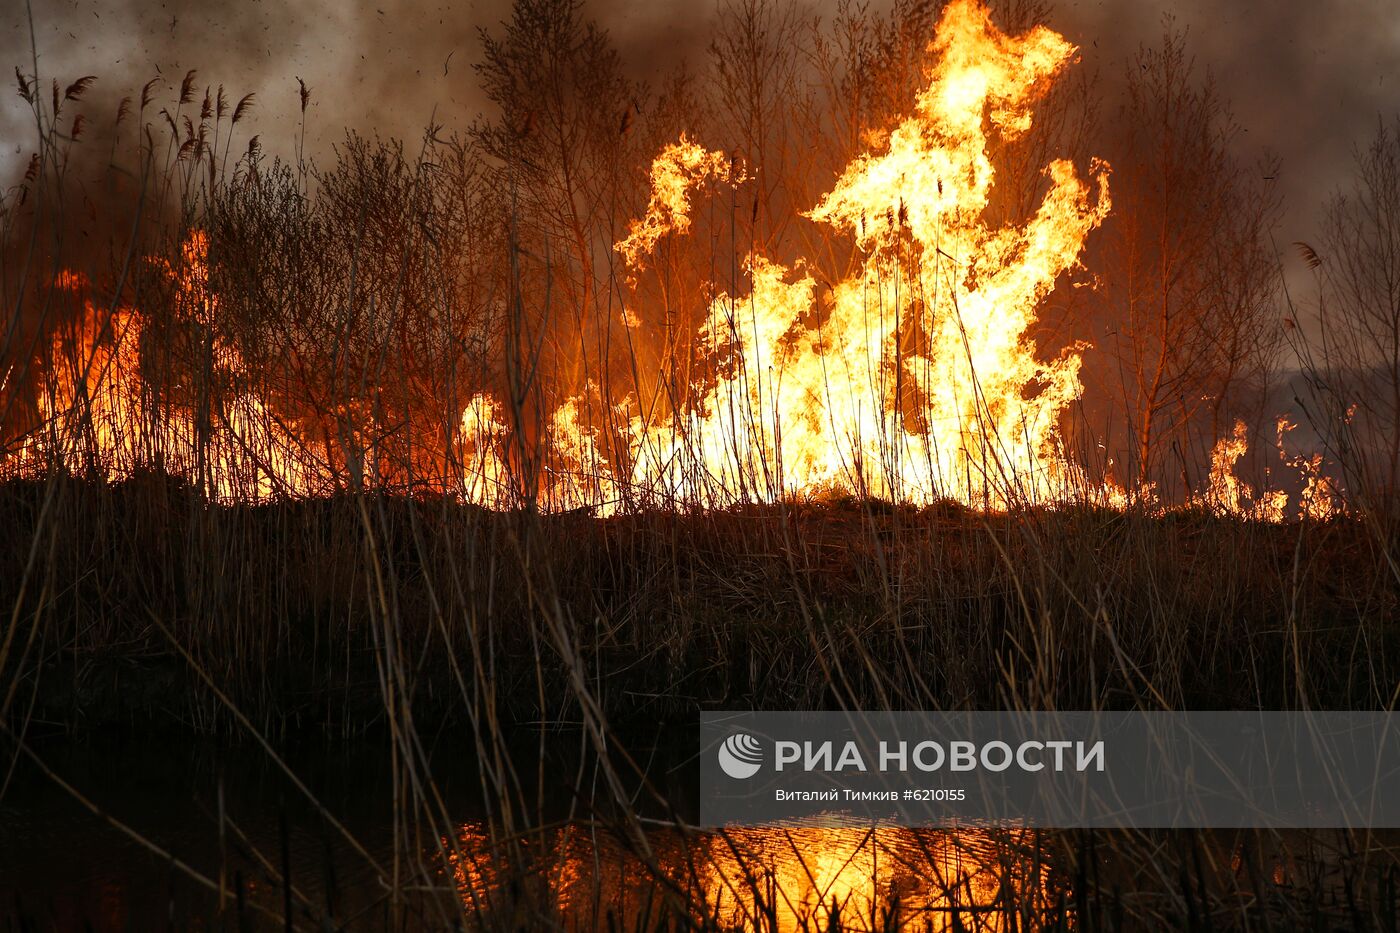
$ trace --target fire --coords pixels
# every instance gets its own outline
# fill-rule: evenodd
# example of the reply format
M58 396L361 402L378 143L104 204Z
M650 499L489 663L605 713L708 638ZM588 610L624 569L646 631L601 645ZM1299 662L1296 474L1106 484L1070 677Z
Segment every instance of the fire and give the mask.
M139 316L129 309L100 310L90 301L84 301L84 315L70 328L61 329L53 336L50 359L54 362L45 391L38 401L39 415L47 423L41 446L34 437L26 453L41 457L45 448L60 459L74 473L121 473L132 469L139 453L138 445L122 442L139 435L146 424L139 411L143 385L140 377L138 348L141 330ZM87 287L86 278L70 273L59 277L58 287L75 293Z
M1250 485L1237 478L1234 472L1235 465L1248 451L1248 429L1243 421L1236 421L1231 436L1220 439L1212 450L1209 483L1205 498L1207 507L1225 514L1255 518L1262 521L1278 522L1283 520L1288 500L1287 492L1278 490L1264 490L1257 498Z
M505 420L500 405L488 395L479 392L471 398L461 417L459 429L462 440L463 474L463 495L468 501L494 508L506 508L512 500L511 472L502 453L509 434L503 426Z
M1297 471L1303 480L1303 487L1299 495L1298 510L1300 517L1307 520L1323 521L1344 513L1343 500L1335 484L1323 471L1323 454L1317 453L1307 456L1301 455L1290 457L1285 449L1285 437L1297 427L1287 416L1280 416L1277 420L1277 443L1280 459Z
M1300 496L1299 504L1301 516L1306 519L1317 521L1323 521L1341 514L1343 510L1341 497L1336 491L1334 483L1323 471L1323 458L1321 454L1314 454L1308 458L1300 457L1290 462L1301 471L1305 484Z
M36 401L41 428L0 464L0 475L7 478L40 475L53 460L72 474L101 476L111 482L128 478L143 468L160 467L172 475L202 482L215 499L257 501L277 496L318 494L325 470L257 393L237 387L245 368L236 348L215 336L209 341L212 375L235 387L225 398L211 398L211 409L203 416L191 404L157 396L143 375L142 334L148 323L138 308L106 308L85 296L81 313L71 325L56 329L49 350L50 371ZM210 330L218 316L218 299L208 287L207 237L196 230L181 244L179 265L164 265L176 286L178 316ZM90 283L80 274L64 270L54 286L77 296L90 293Z
M743 259L744 285L725 292L709 282L690 364L674 388L664 358L622 392L602 373L583 372L583 389L542 411L523 412L484 391L447 401L441 428L401 433L405 412L384 416L373 384L351 399L309 399L255 373L221 328L222 308L209 279L209 236L196 228L160 266L175 288L174 322L200 338L202 379L154 378L144 345L153 322L138 308L96 304L84 276L62 271L52 286L83 309L54 333L34 403L37 426L0 456L0 477L33 476L52 468L119 481L146 467L182 477L217 499L245 501L324 495L364 480L450 495L488 507L617 510L664 504L693 508L837 493L916 503L949 498L983 510L1087 500L1113 508L1166 509L1150 482L1122 488L1109 477L1092 478L1068 454L1061 423L1082 391L1080 372L1089 344L1044 348L1035 339L1038 309L1056 285L1078 270L1086 241L1110 213L1109 166L1095 159L1084 176L1063 158L1044 166L1041 202L1019 223L993 224L989 208L997 182L993 145L1029 132L1037 102L1076 58L1076 47L1044 26L1011 36L998 29L979 0L951 0L930 43L927 82L905 117L851 161L802 217L855 250L848 274L818 273L816 260L782 263L755 248ZM644 341L634 312L651 292L638 283L663 243L691 233L694 202L704 187L746 185L751 169L683 134L652 161L647 208L615 245L630 290L618 315L631 340ZM1289 513L1289 495L1276 489L1256 492L1234 474L1249 445L1241 423L1212 449L1208 486L1185 503L1255 520L1280 521ZM1292 514L1324 519L1342 506L1316 455L1283 459L1302 476L1303 488ZM643 402L643 385L666 384L665 403ZM13 366L0 381L0 392L12 392Z
M1061 275L1075 267L1087 236L1108 213L1107 165L1094 165L1095 193L1066 160L1048 165L1049 192L1027 225L991 228L984 218L996 173L987 152L991 134L1013 138L1031 127L1030 105L1074 57L1075 47L1044 27L1014 38L1000 32L974 0L957 0L946 9L931 48L935 63L913 113L892 132L883 148L858 157L807 216L853 238L864 255L857 273L821 292L811 276L753 254L746 261L752 288L746 297L722 295L713 302L702 340L723 371L693 407L660 426L633 420L631 488L710 504L832 489L917 502L946 496L989 508L1056 498L1079 477L1063 455L1058 418L1081 391L1077 348L1045 363L1028 333L1038 305ZM655 215L682 220L687 175L674 168L679 151L690 165L725 166L721 154L698 151L684 139L656 161L652 208L617 249L634 264L640 243L655 243Z
M931 916L937 920L921 930L1008 929L1005 912L998 906L1011 898L1031 918L1048 914L1061 896L1044 866L1024 856L1037 844L1033 831L921 831L897 827L845 828L786 826L729 829L686 839L659 832L648 838L656 861L651 869L607 839L567 826L549 831L530 854L528 907L535 919L555 920L566 926L586 925L600 907L617 914L620 926L640 926L653 915L658 884L687 894L695 916L728 929L769 929L777 931L828 929L871 930L889 928L886 918L897 902L900 921ZM497 910L520 919L520 905L511 901L505 860L478 824L462 825L455 840L444 840L446 871L469 912Z
M662 237L669 234L686 234L690 228L690 193L707 179L736 183L744 180L744 174L722 152L706 150L682 134L678 142L665 147L653 162L651 173L651 197L644 217L631 222L629 236L617 243L615 248L624 258L628 266L636 270Z
M975 830L935 835L897 827L880 827L866 830L807 827L728 829L724 840L713 840L708 850L709 864L702 881L714 911L735 928L757 927L766 914L780 931L798 931L816 928L873 930L892 927L884 917L896 898L912 917L936 917L937 922L918 921L925 930L985 929L991 932L1010 928L1004 913L986 908L1010 896L1034 917L1054 903L1044 875L997 858L995 836ZM753 878L763 878L772 885L772 893L754 890ZM1034 833L1026 831L1021 838L1009 837L1001 843L1031 842Z

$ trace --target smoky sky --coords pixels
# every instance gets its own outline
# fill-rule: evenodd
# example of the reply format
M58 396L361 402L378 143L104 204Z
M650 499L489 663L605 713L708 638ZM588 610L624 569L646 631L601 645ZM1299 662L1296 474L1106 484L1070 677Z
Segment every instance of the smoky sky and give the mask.
M483 105L471 65L480 58L479 27L494 28L509 12L508 0L456 4L429 0L383 0L355 3L332 0L8 0L0 14L0 65L32 72L31 22L42 88L92 73L99 80L82 104L94 124L111 118L122 95L136 95L152 76L168 102L188 69L198 69L197 89L222 84L231 100L255 92L257 105L243 135L259 134L265 150L291 156L301 131L297 77L313 91L304 129L308 154L323 154L350 129L414 139L431 118L450 129L463 127ZM1201 76L1209 72L1230 103L1241 130L1235 142L1240 157L1250 163L1271 152L1282 164L1276 182L1287 207L1277 234L1280 244L1314 238L1325 198L1348 183L1354 149L1374 133L1377 120L1400 112L1400 13L1394 0L1053 0L1048 23L1080 46L1084 66L1113 81L1141 45L1160 41L1165 15L1184 30ZM591 0L585 10L607 30L633 77L656 80L682 60L702 69L717 0ZM12 91L0 95L0 179L8 184L27 162L35 130L21 99ZM810 17L830 17L836 0L795 0ZM1103 119L1122 119L1110 105Z

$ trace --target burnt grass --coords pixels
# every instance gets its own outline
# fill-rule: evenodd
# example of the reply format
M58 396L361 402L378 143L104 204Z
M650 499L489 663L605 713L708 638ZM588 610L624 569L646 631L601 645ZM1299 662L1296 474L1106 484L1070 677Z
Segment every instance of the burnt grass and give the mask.
M6 611L5 717L33 732L112 726L220 732L235 727L233 707L269 733L357 733L405 712L421 727L485 713L498 723L572 723L588 703L612 721L689 720L697 709L869 707L880 708L1378 708L1390 705L1400 671L1400 589L1393 563L1397 541L1375 523L1349 519L1270 525L1188 510L1161 516L1078 507L986 514L947 503L921 508L839 499L696 513L660 511L623 515L499 513L441 499L375 493L253 506L212 504L178 481L149 474L115 485L66 477L0 485L0 596Z

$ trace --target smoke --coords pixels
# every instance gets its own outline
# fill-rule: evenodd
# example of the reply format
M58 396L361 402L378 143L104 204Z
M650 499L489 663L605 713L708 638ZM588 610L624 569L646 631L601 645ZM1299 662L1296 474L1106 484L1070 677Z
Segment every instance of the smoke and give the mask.
M0 61L8 75L17 66L27 75L35 71L32 48L37 45L39 82L45 94L52 79L63 85L85 74L99 79L82 103L91 133L110 125L122 96L138 97L143 84L155 77L160 105L174 98L187 71L197 70L197 90L222 85L230 99L256 94L255 117L242 126L246 137L258 133L266 150L292 156L302 131L298 77L312 89L304 127L307 156L325 156L348 129L415 140L431 120L451 130L464 127L485 107L472 66L480 57L480 29L493 29L510 14L510 0L484 0L464 10L460 5L424 0L380 0L353 7L333 0L267 0L259 3L229 4L222 0L165 0L157 5L135 0L49 0L33 6L33 33L25 2L10 3L0 15ZM609 31L631 73L639 79L657 78L681 59L704 55L708 14L692 5L619 2L588 8ZM35 134L33 118L12 87L0 100L0 182L11 183L27 164Z
M1111 79L1125 68L1140 45L1160 42L1166 16L1187 33L1187 46L1200 77L1209 74L1231 106L1241 132L1236 140L1237 155L1248 164L1270 153L1279 159L1279 171L1273 181L1283 199L1284 213L1278 233L1290 278L1305 278L1301 262L1286 245L1315 237L1324 203L1350 183L1354 151L1374 135L1378 117L1390 118L1400 110L1400 21L1390 0L1362 0L1326 5L1305 0L1098 0L1093 3L1058 0L1051 23L1081 45L1085 64Z
M187 70L196 69L198 90L222 84L231 99L255 92L257 107L243 134L258 133L269 152L291 156L303 131L297 77L313 91L304 126L307 155L323 157L347 129L415 139L431 118L450 130L465 126L484 106L472 67L480 54L479 28L492 28L509 14L509 0L483 0L465 8L443 0L379 0L353 6L329 0L272 0L243 4L214 0L46 0L40 4L10 3L0 15L0 64L32 72L30 7L42 88L92 73L100 79L81 104L93 133L110 124L121 96L134 95L153 76L171 100ZM1389 0L1354 0L1346 4L1320 4L1307 0L1246 0L1223 5L1210 0L1053 0L1049 23L1083 48L1084 64L1111 80L1122 73L1138 46L1159 41L1167 13L1185 30L1200 73L1211 73L1233 105L1242 131L1237 141L1240 158L1251 162L1269 151L1282 160L1276 183L1287 207L1280 243L1312 238L1323 201L1349 179L1353 149L1374 131L1377 115L1393 111L1400 80L1400 23ZM658 80L681 60L701 66L719 5L675 0L586 0L586 10L608 30L634 78ZM8 184L24 169L33 146L34 126L22 100L13 92L0 96L0 181ZM831 17L837 0L792 0L811 16Z
M96 75L98 80L79 106L69 108L72 113L83 111L94 134L110 127L122 96L137 97L148 80L158 79L153 91L158 107L173 99L187 71L198 70L196 88L222 85L233 99L255 92L260 112L256 130L271 139L283 137L298 109L295 75L305 67L323 75L344 72L349 51L335 39L358 25L347 21L342 5L326 0L231 5L207 0L165 0L157 5L134 0L46 0L41 4L11 3L0 17L0 54L8 75L16 66L27 75L35 70L35 53L41 91L46 94L53 79L63 85L83 75ZM6 141L0 156L0 176L11 178L17 164L26 161L34 143L34 122L23 101L13 93L5 95L0 110L0 138ZM349 117L348 107L334 117Z

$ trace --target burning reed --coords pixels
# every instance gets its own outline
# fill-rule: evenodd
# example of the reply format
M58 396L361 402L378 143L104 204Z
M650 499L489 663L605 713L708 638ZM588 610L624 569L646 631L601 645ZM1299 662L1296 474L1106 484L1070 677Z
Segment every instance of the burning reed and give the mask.
M481 123L466 137L443 138L433 127L415 160L399 145L350 137L328 171L265 161L256 145L227 172L207 138L232 129L207 93L197 129L190 116L160 187L179 190L178 222L140 221L118 274L68 270L20 281L7 353L0 476L35 478L54 471L117 480L143 470L171 473L219 501L267 501L372 489L456 497L493 508L617 511L714 508L816 495L855 495L923 506L947 498L987 511L1064 503L1165 508L1195 504L1271 520L1341 510L1346 490L1321 452L1256 447L1253 484L1233 475L1250 445L1247 419L1272 435L1272 414L1257 407L1278 343L1241 337L1224 382L1212 387L1166 356L1183 337L1164 330L1134 353L1158 355L1153 395L1140 406L1102 379L1115 368L1139 385L1143 379L1088 338L1097 315L1113 325L1117 295L1095 284L1113 270L1090 247L1101 226L1114 238L1108 164L1094 155L1084 174L1068 156L1023 166L1015 157L1055 146L1059 125L1040 126L1038 112L1074 64L1075 47L1040 25L1011 35L971 0L943 9L930 42L903 65L923 78L868 122L848 152L825 153L833 181L803 202L794 186L783 209L800 236L775 241L756 237L762 189L786 179L749 147L709 151L683 133L629 180L622 169L647 159L646 146L616 139L609 173L595 163L594 137L581 135L578 170L598 190L556 190L561 178L536 179L540 127ZM1052 324L1044 310L1080 289L1101 296L1075 320ZM484 81L509 63L505 46L489 45ZM814 131L841 113L837 99L820 99L833 113L806 113ZM527 32L523 6L511 42L559 40ZM654 137L676 118L658 98ZM180 106L194 103L193 75L181 87ZM1105 395L1088 395L1087 366ZM149 139L140 152L148 174L154 153Z

